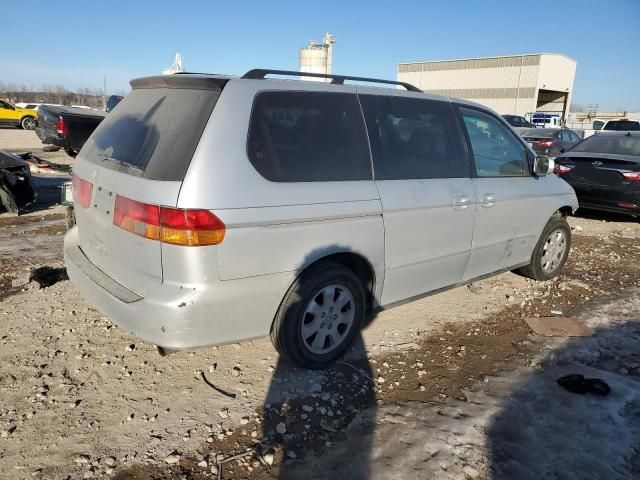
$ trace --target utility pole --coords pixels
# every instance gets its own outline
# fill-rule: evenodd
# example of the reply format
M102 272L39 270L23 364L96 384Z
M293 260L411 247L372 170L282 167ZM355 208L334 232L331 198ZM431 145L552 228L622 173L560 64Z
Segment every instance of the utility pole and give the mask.
M103 79L103 110L106 111L106 105L107 107L106 100L106 76L104 76Z

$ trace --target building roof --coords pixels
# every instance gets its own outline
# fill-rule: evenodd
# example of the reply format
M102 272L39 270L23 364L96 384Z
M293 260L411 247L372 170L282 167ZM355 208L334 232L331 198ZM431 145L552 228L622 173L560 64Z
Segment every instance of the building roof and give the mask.
M413 62L400 62L399 65L419 64L428 63L458 62L463 61L481 60L485 60L501 58L515 58L533 56L543 56L545 55L562 56L566 58L571 61L576 62L576 60L562 53L545 52L543 53L533 53L513 55L503 55L483 57L457 58L459 59L434 60L430 60Z

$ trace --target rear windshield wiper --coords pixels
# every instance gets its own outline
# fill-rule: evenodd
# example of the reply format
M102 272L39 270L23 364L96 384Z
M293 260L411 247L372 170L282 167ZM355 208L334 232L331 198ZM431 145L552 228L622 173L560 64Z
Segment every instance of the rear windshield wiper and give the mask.
M127 173L131 173L137 176L143 177L144 173L144 170L125 161L108 156L105 155L104 152L100 152L100 158L102 163L114 164L118 166L118 170L122 170L126 169Z

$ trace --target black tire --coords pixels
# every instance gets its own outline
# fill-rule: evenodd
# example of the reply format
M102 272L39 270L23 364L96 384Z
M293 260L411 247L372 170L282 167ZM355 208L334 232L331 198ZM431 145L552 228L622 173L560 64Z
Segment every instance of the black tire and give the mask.
M71 149L65 149L65 151L70 157L74 158L77 156L78 152L77 150Z
M276 314L271 332L271 339L275 348L283 358L304 368L315 369L324 368L341 356L353 342L363 323L366 310L366 298L364 289L361 282L353 272L342 265L332 262L324 262L306 271L295 281L286 294ZM337 285L347 290L351 295L353 302L342 307L348 311L353 307L353 319L348 330L344 331L342 340L329 352L322 354L312 352L305 343L302 332L303 323L308 321L307 307L320 296L323 289L333 285ZM321 321L318 315L317 320Z
M74 207L68 206L65 210L65 219L66 231L70 230L74 226L76 222L75 218L75 214Z
M14 196L7 191L0 182L0 213L4 211L15 214L19 214L19 210L15 200Z
M37 122L35 118L31 116L26 116L21 119L20 123L20 127L25 130L33 130L37 127Z
M533 251L530 264L519 269L515 272L538 281L544 281L552 279L560 273L565 263L569 253L571 245L571 230L565 218L554 215L549 221L545 227ZM557 231L561 231L564 235L566 244L562 253L558 259L556 265L550 270L543 268L543 256L551 235L551 234Z

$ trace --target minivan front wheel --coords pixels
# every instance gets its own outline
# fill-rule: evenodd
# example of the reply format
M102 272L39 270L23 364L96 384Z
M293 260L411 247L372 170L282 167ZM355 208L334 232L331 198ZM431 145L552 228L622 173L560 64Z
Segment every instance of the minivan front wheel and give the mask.
M555 277L559 274L563 267L569 254L571 242L571 230L565 218L554 216L549 220L538 241L532 255L530 264L519 269L518 272L527 277L540 281L545 281Z
M312 369L323 368L341 356L352 343L360 328L365 314L365 295L363 287L359 279L352 271L337 263L325 262L305 272L296 280L287 293L277 313L271 333L272 342L282 357L303 367Z

